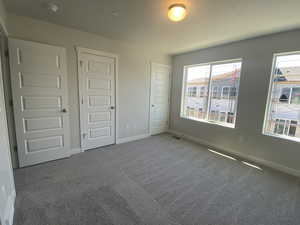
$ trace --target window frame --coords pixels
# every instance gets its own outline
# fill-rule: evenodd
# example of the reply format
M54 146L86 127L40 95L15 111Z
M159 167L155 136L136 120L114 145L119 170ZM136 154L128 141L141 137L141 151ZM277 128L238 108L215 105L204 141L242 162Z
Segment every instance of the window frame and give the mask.
M278 134L267 132L268 120L268 119L272 104L272 92L275 86L274 77L275 79L276 73L275 75L276 67L276 60L278 56L285 56L297 54L300 54L300 51L291 51L289 52L274 53L273 55L272 64L270 79L268 89L268 93L266 105L264 118L262 132L263 135L272 137L277 138L284 139L289 141L300 142L300 138L288 136L283 134ZM291 91L290 89L290 93L291 95Z
M227 120L224 122L217 121L213 121L209 119L209 112L211 105L211 99L213 99L212 82L212 67L215 65L231 63L236 63L240 62L241 64L240 74L240 78L241 76L243 64L243 58L233 58L235 59L231 59L216 61L204 63L194 64L184 65L183 68L182 88L181 92L180 109L180 118L181 118L202 123L212 124L213 125L217 125L233 129L236 128L237 118L237 111L239 99L239 93L237 93L236 98L236 106L234 111L235 119L233 124L229 124L226 122ZM206 114L204 119L191 118L184 115L184 110L186 93L187 83L187 75L188 68L195 67L198 66L210 66L209 80L207 88L207 109ZM221 98L222 96L223 89L222 87ZM240 84L240 79L239 81L239 86Z

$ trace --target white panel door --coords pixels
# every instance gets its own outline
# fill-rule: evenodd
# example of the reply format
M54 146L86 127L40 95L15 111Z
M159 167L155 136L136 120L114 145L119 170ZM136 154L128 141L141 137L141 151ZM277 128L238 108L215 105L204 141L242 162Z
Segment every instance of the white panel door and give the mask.
M115 130L115 58L101 55L94 51L91 53L83 51L79 51L78 56L80 97L81 105L80 109L81 129L81 146L83 150L91 149L112 144L114 144L116 139Z
M151 135L162 133L167 131L169 127L169 118L170 96L170 90L171 70L170 66L153 63L151 65L151 104L150 111L151 109L150 116L150 131Z
M70 155L68 99L67 94L67 83L66 54L64 48L26 41L14 39L9 39L9 49L12 87L16 130L18 149L19 162L21 167L66 157Z

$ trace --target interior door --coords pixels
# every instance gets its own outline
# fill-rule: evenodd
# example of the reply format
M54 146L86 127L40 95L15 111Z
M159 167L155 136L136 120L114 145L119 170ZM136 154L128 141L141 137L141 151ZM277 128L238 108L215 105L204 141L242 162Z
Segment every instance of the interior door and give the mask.
M69 120L67 88L66 52L64 48L27 41L13 39L9 39L9 50L12 88L14 111L18 149L19 162L21 167L70 156L70 141Z
M150 117L150 131L151 135L162 133L167 131L169 127L169 118L170 96L170 82L171 70L170 66L153 63L151 65L151 105L150 110L151 108Z
M81 104L80 110L81 128L81 146L83 150L91 149L115 143L116 136L115 131L115 58L103 55L94 51L91 53L87 51L80 51L78 54L80 98Z

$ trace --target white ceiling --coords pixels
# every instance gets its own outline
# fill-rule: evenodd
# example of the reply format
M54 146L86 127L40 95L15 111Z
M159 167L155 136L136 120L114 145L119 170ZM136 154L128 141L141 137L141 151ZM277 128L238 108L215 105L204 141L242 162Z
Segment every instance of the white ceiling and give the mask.
M247 38L279 31L300 27L300 0L177 0L66 0L5 0L6 6L8 11L18 15L27 16L61 25L99 34L108 38L130 42L139 45L145 45L161 49L162 52L173 54ZM189 11L187 19L179 23L174 23L169 21L166 16L168 5L177 2L186 2ZM48 1L57 3L62 7L57 14L51 13L46 9L45 5ZM118 16L114 16L112 12L117 12Z

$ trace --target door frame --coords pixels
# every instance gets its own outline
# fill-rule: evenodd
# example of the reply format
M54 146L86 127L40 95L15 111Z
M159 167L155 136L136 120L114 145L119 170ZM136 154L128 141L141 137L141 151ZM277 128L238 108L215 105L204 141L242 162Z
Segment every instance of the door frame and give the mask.
M119 70L118 72L119 64L119 55L108 52L97 50L87 48L78 46L75 47L77 58L77 67L78 77L77 75L78 83L78 91L79 89L78 98L79 110L80 130L79 128L80 136L80 145L81 153L89 149L84 149L82 146L82 138L83 116L83 110L81 102L82 96L83 91L81 83L80 78L83 75L81 71L80 60L80 55L84 53L92 54L100 56L109 57L114 59L115 63L115 116L115 137L114 144L118 143L117 142L119 130L118 128L119 122L119 102L118 87L119 89L118 80L118 76Z
M153 94L153 82L154 84L153 80L154 76L153 75L154 67L157 66L162 66L167 68L170 70L169 85L169 98L168 105L169 103L168 118L169 116L168 130L170 127L170 115L171 99L172 75L172 69L171 65L159 63L154 62L150 62L150 93L149 110L149 134L151 135L155 135L153 134L152 133L151 125L152 117L152 112Z

